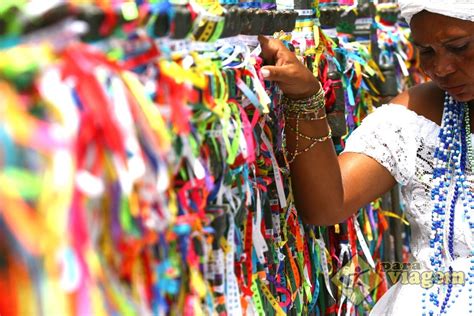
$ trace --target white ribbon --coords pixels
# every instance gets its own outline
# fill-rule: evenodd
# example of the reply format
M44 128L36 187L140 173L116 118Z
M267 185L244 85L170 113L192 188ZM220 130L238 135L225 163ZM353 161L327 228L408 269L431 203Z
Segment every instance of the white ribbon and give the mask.
M365 256L367 261L372 268L375 269L375 263L373 259L367 244L363 235L361 231L359 222L358 221L356 216L354 214L353 219L354 225L359 242L360 245Z
M234 218L234 214L230 214L229 219L229 228L227 240L229 244L229 252L225 255L226 273L226 294L225 299L228 315L242 315L243 313L242 307L240 301L240 295L239 291L238 282L234 270L235 243L234 239L235 229Z
M324 240L321 238L317 239L316 240L316 241L320 249L321 257L321 261L320 262L323 273L326 288L331 297L335 300L334 296L331 289L329 277L328 265L327 258L325 252L326 247L325 244Z

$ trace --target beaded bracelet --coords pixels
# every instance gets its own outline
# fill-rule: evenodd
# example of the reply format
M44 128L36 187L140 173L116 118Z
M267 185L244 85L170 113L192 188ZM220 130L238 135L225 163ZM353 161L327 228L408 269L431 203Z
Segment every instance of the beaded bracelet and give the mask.
M285 112L290 113L313 113L319 111L325 107L325 96L324 91L321 87L317 93L307 98L303 99L294 100L287 97L283 95L281 104L285 106L284 107Z
M332 138L332 132L330 126L328 135L320 137L312 137L302 134L299 130L299 121L302 120L316 121L325 119L327 117L325 111L322 116L318 116L319 111L325 108L325 96L324 91L321 87L317 93L310 97L303 99L296 100L290 99L285 96L281 99L284 106L285 119L296 119L296 129L289 125L288 126L291 131L295 133L296 137L296 141L295 150L288 162L290 165L296 158L296 157L312 149L316 144ZM303 150L299 150L299 139L300 137L313 142Z
M300 122L299 116L302 114L297 114L296 123L296 129L289 125L287 126L295 133L296 137L296 144L294 153L292 154L290 159L288 160L288 164L289 164L293 163L297 156L307 152L313 148L317 143L320 143L332 138L332 131L330 127L328 126L329 127L329 131L327 135L318 137L313 137L302 134L299 130L299 120ZM302 150L299 150L299 139L300 137L304 138L304 139L312 141L312 142L309 146Z
M309 113L305 113L295 116L286 115L285 118L286 120L290 120L290 119L294 120L298 119L300 120L311 121L315 121L322 120L326 118L327 118L327 114L324 112L325 113L321 116L318 116L318 112L314 112Z
M303 134L298 130L294 128L290 125L288 125L288 126L292 132L294 132L297 136L302 138L308 140L315 142L322 142L327 140L332 133L332 131L330 128L328 135L324 136L316 137L306 136L308 135Z

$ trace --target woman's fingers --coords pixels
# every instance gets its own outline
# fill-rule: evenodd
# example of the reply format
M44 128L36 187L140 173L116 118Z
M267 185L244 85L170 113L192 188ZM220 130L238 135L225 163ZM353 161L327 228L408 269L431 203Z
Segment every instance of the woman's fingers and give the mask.
M261 73L264 79L277 82L283 93L290 97L297 98L302 98L307 97L313 94L317 91L319 84L317 80L310 71L298 59L294 53L289 50L281 41L267 38L263 36L259 36L259 40L261 45L262 51L261 56L268 65L261 68Z
M281 66L264 66L261 70L262 76L267 80L286 83L285 82L289 81L289 76L292 72L289 65L283 65Z
M260 35L259 34L258 39L259 40L262 50L262 51L261 55L265 63L274 65L275 61L276 52L275 48L270 46L269 43L270 40L264 36Z
M265 63L273 65L279 61L279 59L286 59L286 53L292 54L280 40L272 39L266 37L259 34L258 38L262 49L261 55L265 62Z

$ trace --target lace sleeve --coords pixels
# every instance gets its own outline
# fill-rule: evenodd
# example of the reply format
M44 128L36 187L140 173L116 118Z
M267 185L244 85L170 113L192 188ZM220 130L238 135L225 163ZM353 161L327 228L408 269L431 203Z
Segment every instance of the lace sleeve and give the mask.
M374 159L387 169L400 184L405 185L408 183L415 173L416 156L418 144L417 130L420 116L400 105L383 105L365 118L359 127L351 134L347 140L344 152L362 153Z

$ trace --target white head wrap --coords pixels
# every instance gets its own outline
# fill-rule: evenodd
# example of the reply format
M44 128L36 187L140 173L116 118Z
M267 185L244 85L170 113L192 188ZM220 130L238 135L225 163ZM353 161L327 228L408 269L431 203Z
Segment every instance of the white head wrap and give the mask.
M474 0L398 0L401 11L401 15L405 18L408 23L410 23L412 16L424 10L435 13L451 17L470 21L474 21Z

